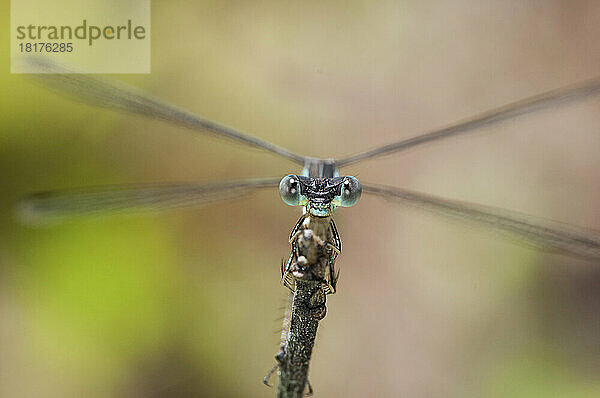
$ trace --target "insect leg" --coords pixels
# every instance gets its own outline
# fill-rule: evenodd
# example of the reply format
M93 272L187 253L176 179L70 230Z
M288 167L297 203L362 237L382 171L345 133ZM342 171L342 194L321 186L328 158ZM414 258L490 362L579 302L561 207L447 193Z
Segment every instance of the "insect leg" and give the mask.
M263 379L263 383L267 386L272 388L272 384L270 384L270 379L272 375L279 367L280 366L279 363L276 363L268 372Z
M335 294L336 292L336 288L337 282L339 278L339 271L338 269L336 273L335 264L335 263L332 259L329 264L329 273L330 283L331 289L330 294Z
M289 241L291 243L295 241L298 236L301 232L301 226L307 216L308 218L308 213L304 214L303 214L295 225L290 234Z
M333 247L334 245L337 250L337 254L341 253L342 249L341 239L340 238L335 224L332 217L332 219L330 219L330 230L333 237Z
M290 272L292 265L297 258L297 248L295 242L292 245L292 249L289 257L286 263L282 262L281 270L282 284L289 289L293 290L294 286L293 281L290 277Z
M263 379L263 383L269 387L273 387L270 383L270 378L275 371L280 368L283 362L285 355L285 349L282 345L279 352L275 355L276 363L268 372Z
M341 253L340 249L333 244L329 242L326 242L326 244L327 248L328 248L336 253L336 255L339 255Z
M337 257L341 252L341 240L338 233L336 226L332 218L330 221L330 232L331 236L330 238L334 243L328 242L326 244L328 249L332 251L328 262L329 274L328 283L325 287L324 290L326 294L335 294L336 290L336 286L339 276L339 269L336 273L335 265L335 261Z
M308 391L305 394L305 396L312 396L314 392L311 384L309 380L307 378L307 387Z

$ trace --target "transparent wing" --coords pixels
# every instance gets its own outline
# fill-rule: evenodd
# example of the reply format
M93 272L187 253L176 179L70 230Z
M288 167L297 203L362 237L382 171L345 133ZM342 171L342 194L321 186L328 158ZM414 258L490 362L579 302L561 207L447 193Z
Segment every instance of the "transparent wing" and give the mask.
M361 161L405 150L420 145L470 132L477 129L555 106L560 106L600 94L600 79L595 79L580 84L552 91L539 95L527 98L481 114L447 127L431 131L427 133L360 153L339 160L335 163L340 167Z
M552 249L598 261L600 261L600 234L583 228L564 224L497 208L461 201L446 199L422 193L387 186L368 184L362 184L363 191L383 197L404 204L418 207L436 213L458 219L472 222L517 236L541 249Z
M60 191L39 192L23 198L16 206L17 215L21 221L30 224L34 224L58 218L81 215L96 215L106 213L133 212L159 210L177 207L203 205L218 201L244 196L263 188L277 188L280 178L269 178L267 179L252 179L206 184L150 184L102 186Z
M212 122L190 112L153 98L133 87L120 83L108 81L82 74L74 74L69 70L49 61L33 57L27 57L22 61L43 69L46 73L29 75L34 79L51 88L94 105L166 121L175 125L229 139L249 146L266 150L303 165L305 158L286 149L261 139Z

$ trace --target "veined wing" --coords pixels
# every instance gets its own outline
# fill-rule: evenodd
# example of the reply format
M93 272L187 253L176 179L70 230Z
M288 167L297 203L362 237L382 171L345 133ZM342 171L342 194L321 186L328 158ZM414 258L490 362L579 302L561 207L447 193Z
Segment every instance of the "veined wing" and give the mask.
M338 167L344 166L364 160L402 151L420 145L474 131L474 130L548 108L563 105L588 98L594 95L600 94L600 77L580 84L566 87L528 98L483 113L449 126L407 139L353 155L336 161Z
M363 192L368 192L401 203L421 208L436 213L458 219L472 222L517 236L542 249L552 249L598 261L600 260L600 234L580 227L572 226L489 206L442 198L426 194L384 185L362 184Z
M269 151L302 165L304 164L305 158L286 149L261 139L202 118L192 113L156 99L135 88L115 81L111 82L87 75L79 74L74 74L69 70L49 61L28 56L24 61L44 70L48 73L30 75L35 79L52 88L88 103L99 106L166 121L192 130L230 139L239 143Z
M70 216L85 215L95 215L107 213L150 211L179 207L202 205L218 201L246 196L259 189L268 188L277 188L280 178L269 178L265 179L251 179L204 184L145 184L102 186L60 191L41 192L30 195L22 199L17 205L18 217L26 223L38 223L48 219L65 218Z

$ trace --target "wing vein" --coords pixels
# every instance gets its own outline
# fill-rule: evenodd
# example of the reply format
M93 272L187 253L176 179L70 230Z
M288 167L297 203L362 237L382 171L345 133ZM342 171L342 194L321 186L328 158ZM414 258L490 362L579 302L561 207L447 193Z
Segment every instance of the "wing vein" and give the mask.
M386 145L350 156L336 161L336 164L340 167L400 151L406 150L413 147L470 132L480 128L488 126L531 113L585 99L600 93L600 79L597 78L580 84L552 91L509 104L483 113L449 126L431 131L427 133Z
M82 74L78 74L51 62L32 57L25 60L48 73L30 75L44 85L62 93L83 101L89 104L165 121L186 128L199 132L210 133L215 136L229 139L239 143L271 152L297 163L303 165L305 161L305 157L292 152L287 149L253 136L216 123L157 99L135 88L116 81L108 81Z
M483 226L488 227L517 236L541 249L552 249L594 260L600 260L600 234L584 228L565 224L494 207L438 197L431 195L388 186L369 184L362 184L363 191L404 204L417 207L438 214L465 221L471 221Z
M277 188L280 178L266 178L264 179L249 179L205 184L193 183L171 184L133 184L102 186L34 193L23 198L17 203L16 209L18 218L26 223L35 224L48 219L64 218L81 215L96 215L110 213L145 211L153 211L188 206L204 205L219 201L245 196L259 189L270 188Z

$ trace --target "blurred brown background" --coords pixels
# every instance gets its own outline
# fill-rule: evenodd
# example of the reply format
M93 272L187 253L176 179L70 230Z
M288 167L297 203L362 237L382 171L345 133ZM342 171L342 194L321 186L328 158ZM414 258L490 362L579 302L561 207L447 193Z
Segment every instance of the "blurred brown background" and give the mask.
M73 103L35 86L21 76L9 74L8 45L0 47L2 93L0 101L0 396L7 397L240 397L275 396L260 382L276 354L286 291L279 283L279 262L290 253L286 237L300 213L282 203L275 191L200 209L187 209L150 216L109 217L35 229L20 226L11 215L13 201L34 190L126 182L202 181L260 176L280 176L300 170L283 159L208 137L199 137L166 125ZM214 120L312 156L339 157L436 128L511 101L600 75L600 4L596 1L456 1L426 2L152 2L152 74L116 77ZM600 397L600 264L537 252L518 242L366 196L355 208L338 210L336 217L344 247L338 293L328 300L328 314L321 325L309 375L317 397L411 396L422 397ZM600 99L504 123L479 133L349 167L345 172L358 178L511 209L600 230L600 155ZM9 1L3 0L2 42L9 41Z

